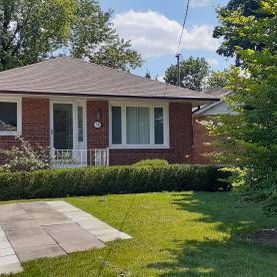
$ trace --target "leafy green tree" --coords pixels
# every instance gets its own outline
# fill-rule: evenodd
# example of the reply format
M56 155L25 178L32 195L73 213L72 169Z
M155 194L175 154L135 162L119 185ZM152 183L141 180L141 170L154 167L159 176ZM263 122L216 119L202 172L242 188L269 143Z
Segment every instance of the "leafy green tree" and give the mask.
M49 51L57 49L70 37L70 27L74 19L75 7L74 0L53 0L49 1L33 0L0 0L0 70L4 70L19 66L36 62L46 56Z
M223 72L219 71L213 71L207 79L207 83L206 87L210 89L215 88L224 88L227 84L227 80L225 75L226 73L226 71Z
M140 66L142 61L140 55L135 51L131 49L130 41L126 41L118 35L110 21L113 12L103 12L97 1L89 0L0 0L0 70L4 70L19 66L35 63L44 59L58 55L63 55L60 49L65 49L65 52L73 57L84 58L92 62L126 70Z
M236 51L236 47L238 46L244 49L262 49L264 43L260 43L250 40L246 37L242 37L234 36L234 34L231 30L237 26L241 22L230 22L228 19L232 12L241 12L245 17L251 16L255 16L257 19L269 16L269 14L265 11L260 9L261 0L230 0L226 7L221 8L217 10L218 17L220 21L220 25L215 28L213 35L216 38L220 38L224 40L221 45L217 51L218 54L228 57L236 57L236 65L242 65L243 61Z
M112 15L112 11L103 12L97 1L83 0L78 2L76 16L72 28L72 35L69 44L69 49L72 56L79 58L85 58L95 63L125 70L129 70L129 68L135 68L141 65L142 62L141 57L137 52L131 49L131 41L126 41L119 36L110 21Z
M209 65L205 58L198 58L189 57L188 59L181 62L180 63L180 74L181 86L185 88L188 88L193 90L200 91L202 87L203 78L209 75L210 68L209 70ZM172 65L166 70L165 74L165 78L166 83L171 83L169 84L177 85L178 79L177 71L177 67L176 65Z
M270 14L270 16L258 19L253 16L246 17L242 13L234 12L226 19L228 23L237 26L232 29L232 35L241 38L247 37L252 44L264 44L263 49L244 49L239 46L235 52L243 58L246 68L242 71L239 67L235 67L226 75L228 86L235 94L231 95L226 98L227 103L234 113L234 116L220 116L217 120L208 124L211 134L225 138L218 141L219 145L225 148L225 152L220 154L215 158L222 163L230 163L238 166L243 169L243 173L240 177L248 189L247 196L264 202L268 209L277 213L277 83L276 79L277 73L277 2L274 0L264 0L261 6L262 12Z

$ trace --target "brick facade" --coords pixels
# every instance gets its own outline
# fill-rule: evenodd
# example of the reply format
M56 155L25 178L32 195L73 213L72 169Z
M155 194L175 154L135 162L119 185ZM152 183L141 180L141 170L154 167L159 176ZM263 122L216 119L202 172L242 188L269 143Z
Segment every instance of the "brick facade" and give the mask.
M205 155L213 152L217 150L212 146L211 147L211 143L213 143L215 139L214 137L209 136L207 129L201 124L201 121L205 120L208 118L206 116L194 115L193 118L193 142L194 140L193 147L193 162L196 164L209 164L213 163L211 159Z
M192 150L192 133L191 104L183 104L171 103L169 107L169 117L170 139L170 149L110 149L110 165L120 165L131 164L144 159L165 159L173 163L189 162L191 160ZM103 148L109 147L109 106L108 101L87 101L87 135L88 149ZM99 113L102 127L98 129L93 128L93 123L97 121L96 114Z
M109 106L108 101L87 101L87 147L88 149L107 148L109 147ZM97 129L93 126L94 122L99 120L96 117L98 112L100 117L99 121L101 122L102 126L101 128Z
M43 147L49 147L49 125L50 127L49 118L49 99L22 98L22 137L34 146L39 145ZM19 141L13 136L0 136L0 149L9 149L13 146L19 145ZM0 162L3 161L3 156L0 156Z
M110 165L116 165L131 164L140 160L147 159L165 159L172 163L177 163L192 162L192 154L193 134L191 104L177 103L169 103L169 117L170 145L169 149L142 149L138 150L122 149L110 150ZM49 99L29 98L22 98L22 136L33 145L40 145L47 148L50 144L50 119L50 114ZM109 147L109 105L108 101L99 101L89 100L87 103L87 149L105 148ZM18 144L14 137L10 136L2 136L0 139L0 149L6 149ZM99 120L102 124L102 127L98 129L94 128L93 124L97 119L97 114L101 115Z

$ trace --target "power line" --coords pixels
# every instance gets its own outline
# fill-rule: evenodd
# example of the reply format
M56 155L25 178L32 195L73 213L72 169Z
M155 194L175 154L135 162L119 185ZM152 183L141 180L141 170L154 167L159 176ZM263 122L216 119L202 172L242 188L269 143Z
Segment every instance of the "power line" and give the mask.
M187 0L186 10L185 12L185 16L183 24L181 33L177 49L176 54L176 55L179 54L180 48L182 41L185 28L187 20L189 8L190 2L190 0Z
M180 36L176 53L176 58L177 56L178 62L179 62L181 55L179 52L180 52L180 49L182 41L185 28L187 21L188 13L190 4L190 0L187 0L186 8L185 13L185 15L183 23L182 30ZM166 83L164 94L164 96L166 95L169 83ZM179 70L178 74L179 86L180 84L180 72ZM179 63L178 66L180 66Z

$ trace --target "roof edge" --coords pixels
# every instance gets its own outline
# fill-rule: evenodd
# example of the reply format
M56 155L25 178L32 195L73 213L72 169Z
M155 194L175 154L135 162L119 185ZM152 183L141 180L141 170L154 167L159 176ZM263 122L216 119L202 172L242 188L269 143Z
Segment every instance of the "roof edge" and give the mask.
M178 101L184 100L204 102L217 102L221 100L220 98L210 97L180 97L158 96L141 96L129 95L107 94L93 94L93 95L85 93L75 93L59 92L53 93L33 91L22 91L4 90L0 90L0 93L7 93L17 95L21 94L42 95L66 96L81 97L95 97L112 98L141 99L148 99L169 100L176 100L174 101L180 100Z

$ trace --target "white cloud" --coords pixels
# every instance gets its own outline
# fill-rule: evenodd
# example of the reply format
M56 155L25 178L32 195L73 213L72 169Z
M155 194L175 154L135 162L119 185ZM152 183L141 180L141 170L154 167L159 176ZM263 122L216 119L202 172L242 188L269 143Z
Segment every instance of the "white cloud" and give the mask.
M171 20L160 13L151 10L144 12L136 12L131 10L125 13L115 15L113 22L118 32L126 39L130 39L132 42L133 48L140 52L143 56L145 58L160 56L168 54L175 54L179 38L182 28L181 24L174 20ZM211 51L215 51L219 47L220 42L212 37L213 26L199 25L198 26L194 26L189 30L185 30L181 47L181 49L202 49Z
M210 66L217 66L219 63L217 59L211 58L207 58L207 62L208 62Z
M212 0L193 0L190 2L192 7L205 7L210 5L215 2Z

